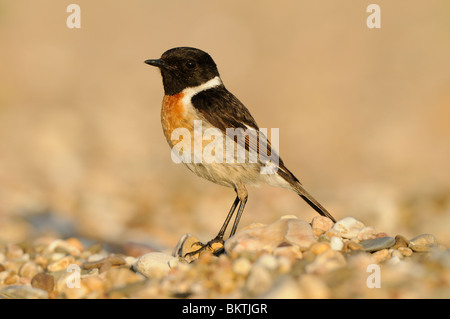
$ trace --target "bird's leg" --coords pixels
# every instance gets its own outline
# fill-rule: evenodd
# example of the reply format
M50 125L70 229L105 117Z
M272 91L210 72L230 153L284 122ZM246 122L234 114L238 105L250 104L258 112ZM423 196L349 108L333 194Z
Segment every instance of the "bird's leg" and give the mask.
M210 250L213 254L218 255L223 252L223 247L224 239L223 241L224 234L229 223L235 211L237 206L240 201L239 196L237 196L230 209L225 221L216 237L205 244L198 242L191 245L199 245L202 247L195 251L187 253L184 257L190 259L194 257L204 250L206 249Z
M240 205L230 234L230 237L234 235L237 229L239 223L246 204L248 197L248 193L245 187L242 183L238 183L237 185L236 183L236 192L238 197L240 201Z
M213 240L219 239L223 241L223 238L227 227L235 211L237 206L240 201L239 197L238 195L233 203L232 207L231 207L226 219L219 232L217 236Z
M241 217L247 201L247 197L245 197L245 199L241 201L236 217L231 231L230 236L231 238L235 233L236 231Z

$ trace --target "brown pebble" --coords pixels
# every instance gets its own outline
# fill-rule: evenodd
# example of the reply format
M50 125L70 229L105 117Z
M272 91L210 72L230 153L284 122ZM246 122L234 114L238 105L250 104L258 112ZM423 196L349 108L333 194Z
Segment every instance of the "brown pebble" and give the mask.
M409 242L405 237L401 235L397 235L395 238L395 243L393 247L391 248L408 247L409 243Z
M312 244L309 249L310 251L316 255L318 255L323 252L330 249L330 244L327 242L319 242Z
M330 229L324 233L325 236L329 238L336 236L337 237L341 238L339 231L332 229Z
M408 257L412 255L413 253L413 252L410 248L406 247L399 247L397 248L400 253L405 257Z
M384 249L377 251L371 255L375 263L379 263L387 260L390 258L390 254L388 249Z
M293 246L292 244L284 241L280 243L277 247L277 248L282 247L288 247Z
M344 246L342 250L345 254L346 253L350 251L357 250L364 250L364 249L362 245L351 240L346 242L345 242Z
M7 277L4 280L4 284L7 285L11 285L19 282L21 277L14 272L10 272L12 273Z
M73 256L66 256L48 265L47 268L48 271L54 272L62 270L66 268L70 265L75 263L75 260Z
M125 265L126 263L125 259L117 255L111 255L107 257L97 261L83 263L83 269L89 270L90 269L99 268L99 272L103 272L107 270L113 266L118 266Z
M48 259L41 255L37 255L34 260L35 263L40 266L44 269L47 267L49 262Z
M116 266L125 265L126 263L125 259L123 257L116 255L109 255L111 256L107 257L108 262L109 262L114 266Z
M322 233L323 235L325 231L321 229L317 228L313 228L313 232L314 236L318 237L322 235Z
M112 263L108 261L104 262L99 268L99 273L103 273L107 271L112 267Z
M316 229L323 231L322 232L322 233L327 231L333 227L334 223L332 220L326 217L322 216L317 216L312 219L311 227L312 225L313 230Z
M32 278L31 282L31 286L35 288L38 288L44 290L48 292L52 292L54 287L55 281L53 276L45 273L38 273Z
M84 246L80 240L74 237L73 237L65 240L69 245L75 248L80 252L84 250Z

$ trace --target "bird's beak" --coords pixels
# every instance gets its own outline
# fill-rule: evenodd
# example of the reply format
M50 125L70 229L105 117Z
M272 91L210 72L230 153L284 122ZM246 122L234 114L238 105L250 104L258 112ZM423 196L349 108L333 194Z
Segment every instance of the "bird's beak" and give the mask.
M146 64L160 68L169 69L173 69L173 67L165 63L160 59L150 59L145 61Z

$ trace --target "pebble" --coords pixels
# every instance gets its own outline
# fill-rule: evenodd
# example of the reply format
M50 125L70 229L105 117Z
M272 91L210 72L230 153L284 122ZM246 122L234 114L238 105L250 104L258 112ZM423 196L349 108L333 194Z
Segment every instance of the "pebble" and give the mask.
M390 259L387 262L388 264L393 265L399 264L401 261L400 257L398 256L400 255L392 254Z
M150 252L138 258L136 262L133 266L134 270L149 278L160 278L167 274L171 269L169 263L173 264L176 263L177 258L167 254L159 252Z
M411 249L407 247L399 247L397 248L400 253L405 257L410 257L413 253L412 249Z
M246 276L248 275L252 267L252 264L249 259L242 257L240 257L234 261L232 268L233 270L237 275Z
M285 216L274 223L273 224L250 228L241 231L229 239L225 243L225 251L229 254L236 254L265 251L271 253L278 247L283 244L288 244L296 246L302 249L307 249L312 243L317 242L309 223L290 216Z
M390 258L390 254L388 249L384 249L377 251L372 254L372 259L374 263L380 263L389 259Z
M345 217L335 223L332 229L336 231L340 234L341 237L351 239L356 238L361 230L365 228L365 225L361 222L351 217Z
M370 239L361 241L360 243L365 251L370 252L372 252L392 247L395 243L395 239L391 237L380 237L378 238Z
M346 265L346 260L342 253L337 251L331 250L327 250L317 256L313 262L309 264L305 267L307 273L312 273L320 275L324 274L328 272L344 266Z
M413 251L418 252L425 252L430 251L433 247L437 245L437 241L435 236L431 234L422 234L420 235L415 237L409 241L409 246Z
M368 227L365 227L358 233L357 238L360 241L377 238L376 237L376 233L375 228L371 226L366 226Z
M320 234L325 232L332 228L334 224L334 222L330 219L326 217L322 216L317 216L312 219L311 225L314 231L315 230L320 230Z
M342 250L343 252L347 253L351 251L362 250L364 250L363 246L359 243L356 242L352 240L351 240L344 242L344 246Z
M274 256L283 257L290 259L290 260L301 259L303 255L299 248L300 247L295 246L288 244L290 245L283 245L278 247L274 249L273 254Z
M83 246L82 244L78 239L74 238L70 238L66 240L57 239L52 242L47 246L46 250L50 252L57 252L68 253L74 256L76 256L80 255L81 251L83 250Z
M89 292L89 290L85 283L80 279L82 278L77 278L75 273L69 272L64 272L56 281L55 285L55 289L61 293L64 298L69 299L77 299L84 298Z
M284 237L287 242L297 246L301 249L304 248L308 248L313 243L317 241L314 235L311 227L309 223L305 221L297 219L287 219L287 231Z
M100 269L99 270L99 273L102 273L114 266L121 266L126 264L126 260L122 257L114 254L99 260L94 261L90 261L83 263L82 268L88 270L96 268Z
M48 265L47 268L48 271L53 272L59 271L65 269L70 265L75 263L75 260L73 256L65 256L67 257L63 257L56 261Z
M190 234L183 234L180 238L177 244L174 249L173 254L173 255L178 257L185 258L186 255L192 252L199 250L202 246L197 243L200 243L200 240Z
M32 278L31 282L31 286L49 292L49 293L53 291L55 283L55 280L53 276L45 273L38 273Z
M330 239L330 247L332 250L339 251L343 249L344 245L342 239L336 236L332 236Z
M255 262L255 264L261 265L269 270L274 271L278 266L277 258L270 254L262 254Z
M106 258L108 256L105 254L96 253L91 255L87 258L88 263L89 262L94 262L99 261Z
M394 244L393 248L407 247L409 246L409 242L405 237L401 235L397 235L395 238L395 246Z
M11 285L0 289L0 298L13 299L48 299L48 295L47 291L36 288L30 286L22 285Z
M20 276L15 273L16 272L11 271L8 276L4 279L4 284L7 285L12 285L20 282Z
M150 247L133 244L133 248L116 247L125 255L113 254L98 244L85 248L78 238L60 239L48 236L17 244L0 243L0 298L44 298L59 299L96 298L231 298L235 299L252 298L389 298L394 295L399 298L416 297L434 297L441 298L446 296L447 271L450 260L447 247L438 244L435 236L423 233L409 241L401 235L390 237L384 232L375 233L375 228L364 225L353 218L344 218L334 224L326 218L317 215L310 223L288 214L270 224L253 224L240 230L225 243L226 253L216 257L207 251L194 258L190 264L182 257L188 250L201 248L194 244L199 240L190 234L183 235L172 256L167 253L152 251ZM364 283L368 275L367 266L374 263L381 264L383 282L390 282L379 289L368 289ZM78 277L72 277L76 273L67 271L69 265L76 265L80 272ZM78 283L77 287L69 287L69 283ZM429 254L418 253L435 249Z
M326 242L318 242L312 244L309 249L313 254L318 255L323 252L329 249L330 249L330 243Z
M41 267L37 265L33 262L31 261L27 261L29 262L25 262L20 268L19 273L20 276L31 279L38 273L43 270L41 268Z
M404 256L401 252L396 249L390 249L391 257L392 260L394 257L399 260L401 260Z

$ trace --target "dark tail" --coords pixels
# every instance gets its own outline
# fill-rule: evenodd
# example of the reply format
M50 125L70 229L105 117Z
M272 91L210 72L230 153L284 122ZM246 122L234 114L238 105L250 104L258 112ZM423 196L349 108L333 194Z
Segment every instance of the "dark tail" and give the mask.
M335 223L337 222L334 217L316 200L303 188L299 180L289 171L280 158L279 161L279 169L277 173L285 180L289 183L294 191L302 198L317 212L321 215L327 217Z
M301 198L302 198L316 211L321 215L329 218L334 222L336 222L335 218L316 200L299 184L301 183L297 183L294 185L294 189L298 194Z

